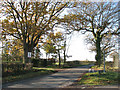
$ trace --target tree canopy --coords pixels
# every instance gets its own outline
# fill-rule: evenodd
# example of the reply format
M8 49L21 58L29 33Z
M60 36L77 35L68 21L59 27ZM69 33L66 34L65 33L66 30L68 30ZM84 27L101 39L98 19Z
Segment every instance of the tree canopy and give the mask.
M64 9L67 5L69 3L55 2L36 2L24 1L20 0L22 1L5 1L2 6L2 10L1 13L3 13L6 17L7 18L2 21L2 33L5 34L12 36L20 40L23 45L24 51L24 57L27 63L27 53L32 51L33 49L38 43L41 39L40 39L42 35L44 35L50 32L57 23L58 25L57 19L58 19L60 14Z

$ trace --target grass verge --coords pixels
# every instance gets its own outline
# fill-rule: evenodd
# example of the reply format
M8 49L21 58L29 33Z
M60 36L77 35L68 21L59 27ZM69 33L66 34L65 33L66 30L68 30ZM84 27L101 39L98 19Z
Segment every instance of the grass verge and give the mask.
M118 72L108 71L106 73L102 73L100 74L97 72L91 73L87 73L84 75L83 75L82 79L77 83L80 85L91 85L89 86L93 85L91 86L98 85L118 85L116 84L120 83L119 81L120 81L119 75L120 75Z

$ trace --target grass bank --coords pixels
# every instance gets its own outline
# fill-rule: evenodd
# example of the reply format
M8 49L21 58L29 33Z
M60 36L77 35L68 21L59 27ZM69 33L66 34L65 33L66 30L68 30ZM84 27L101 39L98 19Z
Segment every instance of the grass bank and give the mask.
M120 83L119 81L120 81L119 75L120 75L118 72L108 71L106 73L102 73L100 74L97 72L91 73L87 73L84 75L83 75L82 79L77 83L80 85L118 85L116 84Z
M97 72L93 72L84 74L80 80L78 82L79 85L88 85L92 86L97 85L116 85L120 84L120 79L119 75L120 77L120 72L118 72L118 68L112 67L112 65L108 63L106 63L105 70L107 72L104 73L103 71L101 74ZM91 68L95 70L103 70L104 69L104 65L101 65L101 67L99 67L96 65L91 67Z

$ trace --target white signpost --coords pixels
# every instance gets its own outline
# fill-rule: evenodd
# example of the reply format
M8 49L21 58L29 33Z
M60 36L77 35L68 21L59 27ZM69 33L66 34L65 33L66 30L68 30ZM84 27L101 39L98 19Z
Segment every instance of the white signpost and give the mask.
M28 52L28 57L31 58L31 52Z
M31 63L31 59L30 61L31 56L31 52L28 52L29 63Z

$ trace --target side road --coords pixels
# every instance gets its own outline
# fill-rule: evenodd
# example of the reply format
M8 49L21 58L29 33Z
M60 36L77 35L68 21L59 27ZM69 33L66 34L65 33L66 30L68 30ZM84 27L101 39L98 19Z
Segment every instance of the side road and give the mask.
M75 81L78 79L79 76L88 71L88 69L93 65L90 65L86 66L88 65L85 66L74 68L65 69L65 70L59 72L46 76L33 78L29 79L23 80L16 82L5 84L4 83L2 87L5 88L60 88L70 85Z

